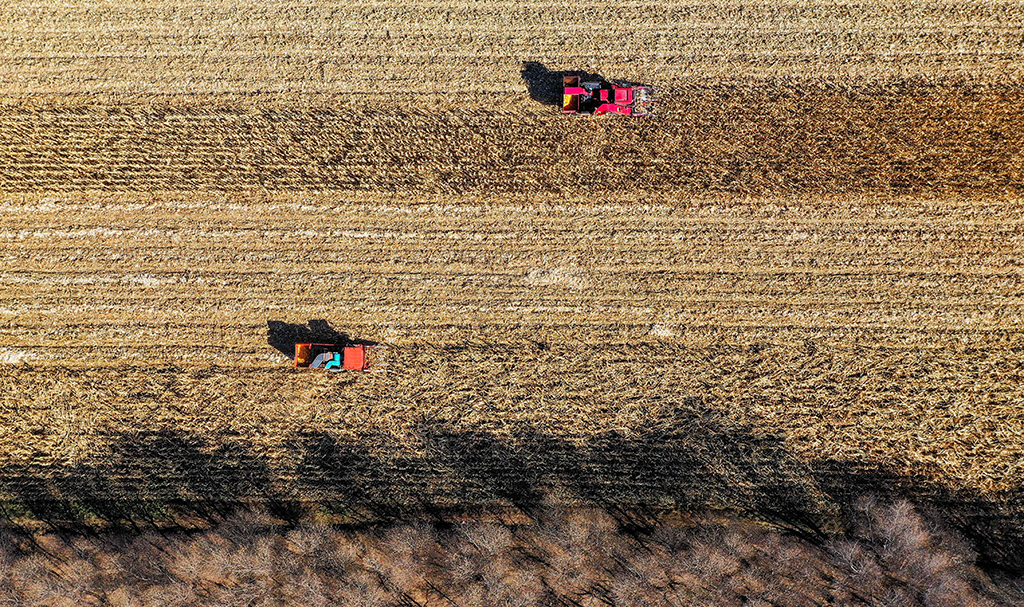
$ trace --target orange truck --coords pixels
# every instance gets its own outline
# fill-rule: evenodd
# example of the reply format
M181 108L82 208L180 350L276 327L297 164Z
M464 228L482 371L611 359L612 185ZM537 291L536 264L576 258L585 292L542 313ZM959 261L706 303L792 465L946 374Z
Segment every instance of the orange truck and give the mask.
M299 368L321 368L331 372L339 372L349 370L362 372L370 369L372 346L357 344L346 345L315 343L295 343L294 367Z

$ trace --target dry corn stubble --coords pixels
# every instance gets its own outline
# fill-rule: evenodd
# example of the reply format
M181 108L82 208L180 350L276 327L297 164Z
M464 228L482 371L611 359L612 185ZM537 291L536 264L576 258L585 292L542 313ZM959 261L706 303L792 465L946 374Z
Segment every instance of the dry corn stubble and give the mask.
M1022 205L1016 198L865 196L739 198L679 196L644 206L623 193L598 205L583 199L548 203L541 197L420 197L413 203L349 193L271 195L100 194L7 196L0 207L7 218L0 253L15 261L6 272L4 351L23 353L33 366L8 366L3 376L7 490L32 504L42 482L53 495L98 501L113 493L137 500L304 500L376 511L384 506L528 503L541 491L605 502L813 514L829 518L861 491L892 491L926 501L959 502L969 524L1014 537L1024 433L1014 404L1021 400L1019 250ZM356 337L385 342L386 373L339 377L289 370L287 358L268 344L267 320L301 321L324 317Z
M992 90L957 82L913 85L903 91L880 88L830 90L817 84L760 83L686 87L672 93L656 119L637 121L568 120L549 108L522 112L526 99L504 100L497 108L465 94L451 96L451 108L432 108L423 101L412 104L399 96L365 100L351 95L314 100L311 107L298 100L285 107L215 97L126 105L108 102L28 99L0 107L0 188L7 192L60 191L245 190L406 192L450 195L541 192L563 196L577 195L581 186L596 196L611 192L645 191L652 195L724 193L770 195L781 193L827 194L868 192L993 195L1019 191L1024 183L1024 118L1020 89Z
M412 505L532 504L543 491L609 503L738 509L792 522L809 514L829 520L860 491L891 492L949 505L1008 562L1022 541L1020 374L1022 129L1020 5L988 2L763 5L498 3L330 4L67 5L56 11L16 1L0 45L0 217L0 340L4 489L11 501L40 517L152 517L154 507L215 513L220 501L311 501L379 513ZM267 321L301 322L321 317L354 336L388 343L388 373L345 378L298 374L267 342ZM647 122L566 120L544 103L547 81L563 68L653 82L666 96L659 119Z
M518 72L523 61L549 62L553 69L603 69L612 77L655 80L658 85L737 79L808 78L839 84L956 77L994 84L1022 78L1022 7L1014 1L781 3L737 2L725 4L673 0L656 4L637 2L435 2L318 2L310 4L221 1L181 3L163 0L134 3L130 6L68 3L58 9L36 0L18 0L5 6L6 27L0 37L0 89L9 94L229 94L390 93L402 95L522 91Z

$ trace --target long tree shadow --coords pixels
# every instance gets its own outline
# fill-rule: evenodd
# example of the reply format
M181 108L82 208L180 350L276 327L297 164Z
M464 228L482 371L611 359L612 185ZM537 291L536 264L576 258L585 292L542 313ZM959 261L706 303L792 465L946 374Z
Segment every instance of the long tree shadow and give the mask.
M648 509L698 512L728 511L775 524L811 541L818 541L849 519L845 511L860 497L873 494L891 500L908 499L920 505L933 507L975 543L984 565L1014 572L1024 571L1024 490L995 497L954 490L919 477L910 478L877 465L857 467L849 463L826 459L809 462L795 459L777 435L729 424L711 408L694 408L694 398L687 405L665 415L673 432L630 433L612 432L596 435L582 444L526 427L502 437L476 430L455 430L446 420L424 420L418 430L421 443L414 449L375 435L343 442L320 434L305 445L305 460L318 462L314 469L334 471L330 474L301 475L302 481L347 500L367 510L387 517L399 511L419 511L440 504L456 504L463 509L505 503L531 514L549 492L610 510ZM387 455L372 453L374 444L386 446ZM344 482L334 484L340 472Z
M833 502L848 511L858 498L869 495L879 496L889 500L904 499L933 511L972 542L979 556L979 565L987 569L999 569L1010 576L1024 574L1024 488L1018 487L1009 491L984 496L970 490L957 490L929 480L922 475L911 477L880 466L866 466L847 461L825 459L815 464L812 470L815 481Z
M407 438L378 433L343 438L323 431L302 432L287 439L284 451L294 466L276 467L258 448L232 435L204 437L184 431L143 432L109 437L106 451L91 462L72 466L7 468L0 473L3 508L10 520L26 516L59 527L87 529L97 520L113 526L165 525L192 518L215 522L241 508L261 504L285 520L296 520L311 507L356 514L353 520L410 518L441 511L515 507L530 515L549 494L573 502L621 510L727 511L771 522L813 541L842 525L843 509L864 493L935 506L976 542L986 565L1024 571L1024 521L1020 518L1024 497L1020 491L996 498L940 487L924 479L901 476L878 466L856 467L844 462L800 460L790 453L780 437L766 430L739 425L696 396L664 411L645 431L608 431L578 441L522 425L496 432L462 428L450 419L424 419Z
M26 516L58 529L87 530L99 523L117 528L137 528L141 524L160 527L198 519L212 524L248 505L259 504L285 520L296 521L301 511L298 501L284 491L263 456L254 454L245 444L224 440L212 441L186 432L165 430L112 437L101 462L54 468L41 466L6 467L0 477L0 490L5 495L4 513L9 521Z

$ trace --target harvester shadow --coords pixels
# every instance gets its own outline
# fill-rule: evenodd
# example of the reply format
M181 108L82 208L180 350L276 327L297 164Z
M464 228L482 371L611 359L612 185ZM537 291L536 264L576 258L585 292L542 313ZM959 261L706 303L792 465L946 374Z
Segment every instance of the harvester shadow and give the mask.
M645 86L639 83L627 82L620 79L608 79L598 73L589 72L582 70L550 70L540 62L531 61L522 63L521 76L526 82L528 91L532 99L546 105L562 106L563 78L569 76L577 76L583 81L613 81L628 85Z
M358 344L370 346L378 344L370 340L354 339L350 338L348 334L336 330L324 319L310 319L305 324L299 323L291 323L275 320L268 320L267 342L271 346L289 358L295 356L295 343L322 343L335 345Z

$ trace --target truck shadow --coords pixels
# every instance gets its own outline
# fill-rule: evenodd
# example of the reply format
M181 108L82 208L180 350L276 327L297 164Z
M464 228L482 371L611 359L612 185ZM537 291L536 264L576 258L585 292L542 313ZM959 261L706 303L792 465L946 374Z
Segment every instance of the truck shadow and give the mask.
M267 320L267 341L269 345L289 358L295 356L295 343L321 343L337 345L356 344L371 346L378 343L369 340L353 339L346 333L335 330L325 319L311 319L304 323L291 323L275 320Z
M581 70L566 70L550 71L543 63L530 61L522 63L521 76L527 83L528 91L532 99L546 105L555 105L560 106L562 102L563 84L563 78L567 76L579 76L581 80L588 81L605 80L600 74L588 72Z

